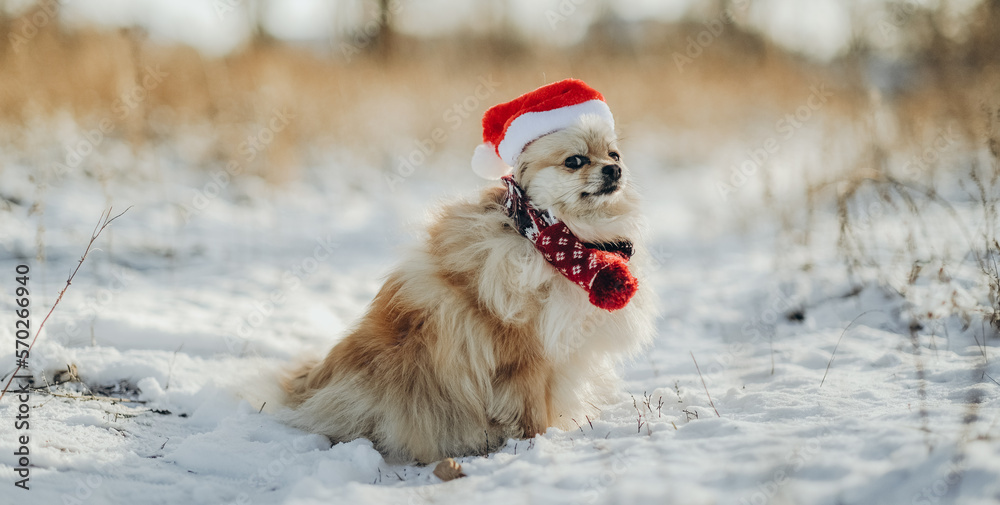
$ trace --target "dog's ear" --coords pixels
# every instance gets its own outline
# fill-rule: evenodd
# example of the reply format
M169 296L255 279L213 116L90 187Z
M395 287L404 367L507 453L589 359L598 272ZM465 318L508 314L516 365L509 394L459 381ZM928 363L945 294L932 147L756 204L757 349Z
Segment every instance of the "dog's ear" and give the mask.
M515 181L523 187L525 183L523 181L525 173L528 168L528 163L524 161L520 161L514 172Z

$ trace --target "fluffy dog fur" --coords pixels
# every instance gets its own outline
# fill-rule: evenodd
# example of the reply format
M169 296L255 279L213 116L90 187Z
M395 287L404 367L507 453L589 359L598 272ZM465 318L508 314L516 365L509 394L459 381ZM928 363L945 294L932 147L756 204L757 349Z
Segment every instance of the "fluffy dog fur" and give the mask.
M309 363L288 376L283 385L288 395L287 421L296 427L326 435L336 442L366 437L389 459L428 463L447 457L486 453L503 446L508 438L529 438L553 426L568 430L587 415L594 416L617 387L614 362L640 348L650 338L655 310L649 282L640 275L646 252L641 246L637 196L626 167L610 153L617 153L616 136L602 121L585 117L573 127L543 136L528 145L519 158L514 177L537 208L550 209L584 242L601 243L629 238L637 248L629 267L639 278L639 291L626 308L611 313L592 306L585 291L562 276L513 225L501 207L504 188L488 187L477 201L462 201L442 207L434 218L426 242L390 275L359 323L322 361ZM623 171L616 190L609 193L609 182L601 167L617 163ZM565 159L584 154L592 162L576 171L563 166Z

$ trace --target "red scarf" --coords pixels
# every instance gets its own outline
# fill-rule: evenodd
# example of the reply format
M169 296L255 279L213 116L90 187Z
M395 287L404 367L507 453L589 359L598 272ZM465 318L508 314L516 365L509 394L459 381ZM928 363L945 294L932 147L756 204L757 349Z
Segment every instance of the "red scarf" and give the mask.
M612 311L625 307L637 290L638 282L629 272L627 264L633 253L633 244L627 240L606 244L590 244L581 242L565 224L554 217L550 211L541 212L531 204L511 175L501 178L508 188L503 204L507 215L514 220L520 234L532 242L545 258L567 278L587 291L591 303L600 308Z

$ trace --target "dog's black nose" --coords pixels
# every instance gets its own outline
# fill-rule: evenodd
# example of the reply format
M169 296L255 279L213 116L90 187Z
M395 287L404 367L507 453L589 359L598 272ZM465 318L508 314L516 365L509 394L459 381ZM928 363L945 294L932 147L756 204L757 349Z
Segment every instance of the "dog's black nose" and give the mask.
M602 172L605 178L610 181L616 181L620 179L621 175L621 170L620 166L616 165L607 165L602 168Z

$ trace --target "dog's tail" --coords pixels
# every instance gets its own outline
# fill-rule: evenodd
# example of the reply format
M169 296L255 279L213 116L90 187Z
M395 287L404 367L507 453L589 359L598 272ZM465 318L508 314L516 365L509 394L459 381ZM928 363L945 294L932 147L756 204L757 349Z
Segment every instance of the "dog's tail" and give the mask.
M282 406L289 405L288 396L282 387L281 381L283 374L281 365L276 363L272 360L258 359L250 359L250 365L243 367L242 370L230 377L231 383L228 388L238 398L244 400L264 412L272 413L280 410Z
M317 370L319 363L318 359L310 358L301 361L297 364L287 370L281 380L281 386L286 395L286 399L285 403L289 406L295 406L300 404L311 396L314 388L310 383Z

